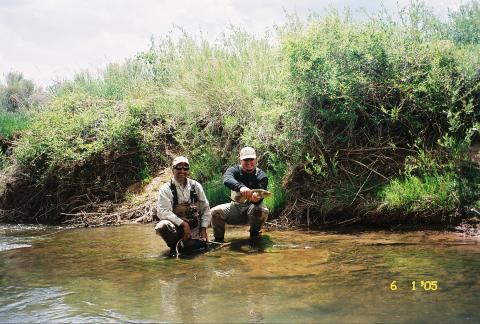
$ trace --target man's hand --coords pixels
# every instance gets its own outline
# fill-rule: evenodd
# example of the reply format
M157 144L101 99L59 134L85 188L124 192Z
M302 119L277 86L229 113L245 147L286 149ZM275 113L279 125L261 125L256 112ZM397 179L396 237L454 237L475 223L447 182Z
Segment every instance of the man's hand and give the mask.
M182 239L185 241L192 238L192 235L190 227L188 223L189 222L183 221L183 223L181 225L183 229L184 233L184 234Z
M208 237L207 232L205 227L200 227L199 234L200 239L206 241L208 241Z
M262 199L260 195L257 193L255 192L251 194L250 201L254 203L256 203Z
M240 194L248 199L250 199L252 195L251 189L245 186L240 188Z

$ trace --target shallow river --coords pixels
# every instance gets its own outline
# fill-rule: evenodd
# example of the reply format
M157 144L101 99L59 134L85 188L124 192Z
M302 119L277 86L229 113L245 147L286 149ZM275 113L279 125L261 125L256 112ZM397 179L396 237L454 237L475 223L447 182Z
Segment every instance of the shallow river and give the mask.
M320 232L274 231L265 232L259 248L249 246L247 227L228 227L226 240L234 242L230 246L192 258L167 258L164 254L167 248L149 225L78 229L0 225L0 322L199 322L342 322L457 322L480 323L480 238L465 237L454 233L426 232L391 233L387 232L362 232L354 234L340 234Z

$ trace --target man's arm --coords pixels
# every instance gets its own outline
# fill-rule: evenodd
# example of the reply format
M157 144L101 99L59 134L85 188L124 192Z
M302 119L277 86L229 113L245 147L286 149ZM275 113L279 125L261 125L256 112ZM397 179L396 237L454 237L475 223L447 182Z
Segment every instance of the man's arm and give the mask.
M238 172L237 168L234 166L228 168L224 174L223 181L224 179L224 185L233 191L239 192L242 187L245 187L245 185L235 179L235 173Z

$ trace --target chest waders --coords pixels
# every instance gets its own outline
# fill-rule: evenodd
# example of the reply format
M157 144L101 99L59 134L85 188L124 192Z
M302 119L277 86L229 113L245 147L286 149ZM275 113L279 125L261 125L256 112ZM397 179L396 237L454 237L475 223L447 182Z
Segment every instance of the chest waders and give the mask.
M173 197L173 202L172 207L174 214L180 218L188 223L191 229L196 228L199 224L199 214L198 209L195 203L199 201L198 196L195 190L195 186L193 184L190 191L189 203L185 203L179 204L178 201L178 196L175 184L171 180L170 187Z

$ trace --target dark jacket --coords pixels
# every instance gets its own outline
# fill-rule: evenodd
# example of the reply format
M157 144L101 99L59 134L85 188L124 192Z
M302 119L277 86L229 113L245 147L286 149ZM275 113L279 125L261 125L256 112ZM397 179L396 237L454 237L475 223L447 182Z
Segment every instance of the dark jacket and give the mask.
M242 171L240 165L236 165L228 168L224 174L224 185L233 191L239 192L241 188L245 186L251 189L262 189L267 190L268 184L268 178L265 172L258 168L256 168L255 172L250 173L246 173Z

